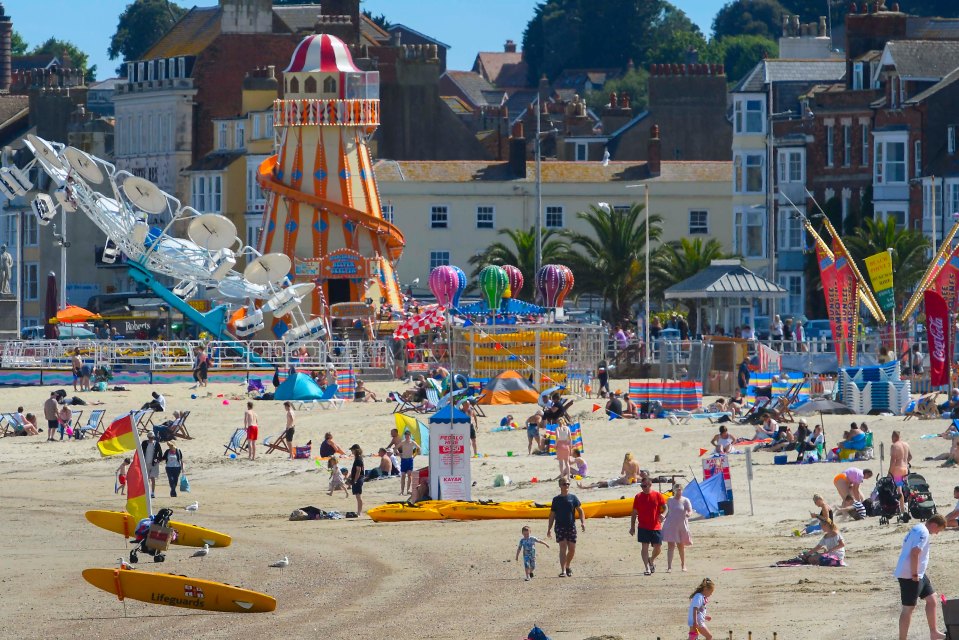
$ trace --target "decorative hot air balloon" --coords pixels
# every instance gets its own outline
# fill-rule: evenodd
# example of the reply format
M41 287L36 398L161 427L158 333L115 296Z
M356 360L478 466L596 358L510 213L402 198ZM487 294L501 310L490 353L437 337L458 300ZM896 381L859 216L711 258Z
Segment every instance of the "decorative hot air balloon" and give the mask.
M556 300L557 307L563 307L565 299L573 287L575 282L573 274L570 268L564 265L557 265L564 275L564 280L562 288Z
M447 265L443 265L434 268L431 272L429 278L429 286L439 305L445 307L449 307L453 300L459 284L459 280L457 275L453 268Z
M519 268L512 265L504 265L502 268L506 271L509 283L510 297L516 298L524 285L524 280L523 275Z
M509 284L507 273L501 266L489 265L482 269L479 275L479 281L481 290L490 310L495 312L499 308L503 295Z
M450 265L451 267L456 273L458 279L458 283L456 291L452 301L453 307L459 307L460 298L467 285L467 278L465 272L460 268L454 265Z
M537 273L536 280L537 290L542 298L545 306L551 308L556 307L559 294L563 289L566 277L565 273L559 265L546 264L542 266Z

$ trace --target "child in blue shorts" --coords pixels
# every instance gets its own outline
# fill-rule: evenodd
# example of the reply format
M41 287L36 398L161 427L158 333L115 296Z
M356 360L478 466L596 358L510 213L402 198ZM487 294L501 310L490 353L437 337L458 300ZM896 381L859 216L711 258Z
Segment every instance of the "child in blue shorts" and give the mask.
M519 542L516 553L516 559L518 562L520 551L522 551L524 564L525 576L525 580L528 581L534 577L535 563L535 544L539 543L549 548L549 544L544 541L530 535L532 530L527 526L522 527L522 537Z

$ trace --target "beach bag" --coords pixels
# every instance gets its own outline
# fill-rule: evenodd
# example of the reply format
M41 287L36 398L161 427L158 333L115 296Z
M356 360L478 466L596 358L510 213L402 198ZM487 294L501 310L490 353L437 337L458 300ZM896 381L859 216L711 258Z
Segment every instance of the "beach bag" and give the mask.
M179 490L185 492L190 492L190 484L185 473L180 477Z
M101 381L96 383L93 387L93 390L99 392L103 392L107 391L107 385L105 381Z

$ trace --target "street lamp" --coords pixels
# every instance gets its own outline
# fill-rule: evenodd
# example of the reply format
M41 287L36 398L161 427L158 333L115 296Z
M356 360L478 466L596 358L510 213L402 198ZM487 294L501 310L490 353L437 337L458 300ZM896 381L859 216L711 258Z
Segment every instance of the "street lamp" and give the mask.
M53 224L53 236L56 243L60 248L60 269L61 273L60 292L61 306L66 308L67 258L66 251L71 245L66 236L66 217L61 217L62 225L61 227L62 233L58 233L56 223Z

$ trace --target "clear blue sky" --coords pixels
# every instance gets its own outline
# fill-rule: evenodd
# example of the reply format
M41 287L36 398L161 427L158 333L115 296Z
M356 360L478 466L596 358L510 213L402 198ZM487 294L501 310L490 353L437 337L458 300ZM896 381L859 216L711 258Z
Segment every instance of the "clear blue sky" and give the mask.
M372 11L375 15L384 14L392 22L402 23L450 45L448 67L455 69L469 69L478 51L499 51L508 38L520 43L523 31L538 0L380 0L363 0L362 8ZM119 15L131 0L3 0L3 4L14 25L31 47L53 36L73 42L90 55L90 63L98 65L98 76L102 79L111 76L119 61L110 61L106 53ZM708 36L713 16L726 0L673 0ZM217 4L217 0L179 1L184 6L211 6Z

